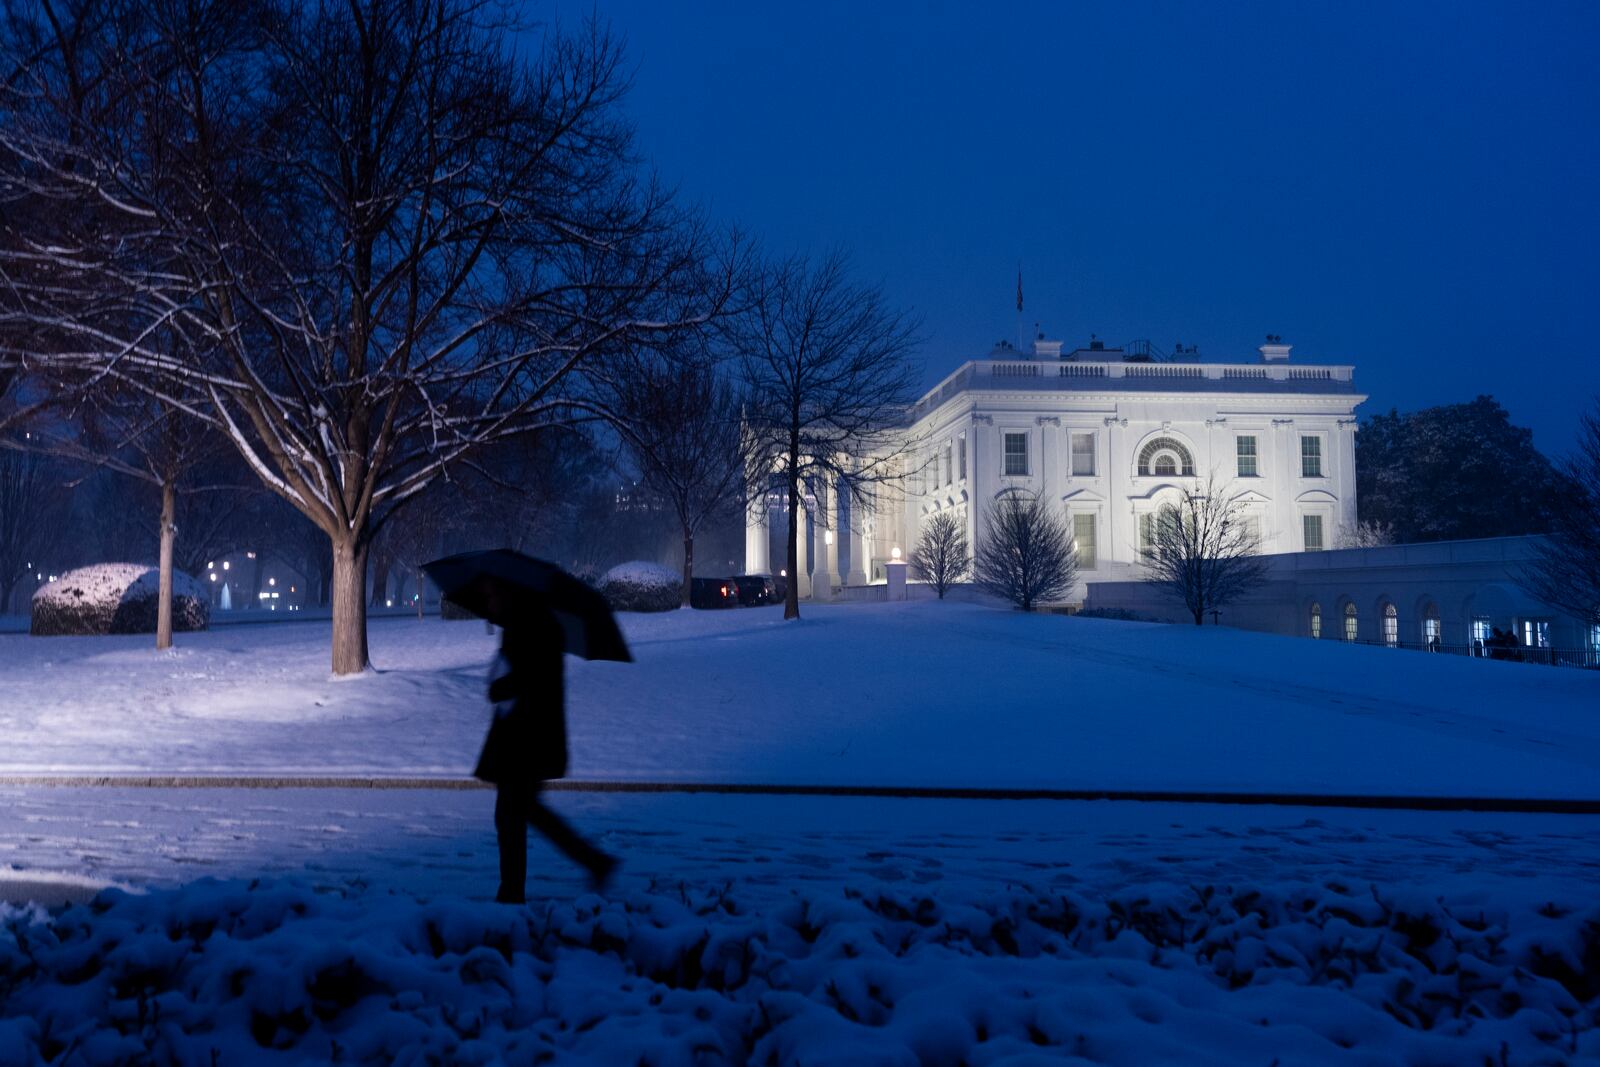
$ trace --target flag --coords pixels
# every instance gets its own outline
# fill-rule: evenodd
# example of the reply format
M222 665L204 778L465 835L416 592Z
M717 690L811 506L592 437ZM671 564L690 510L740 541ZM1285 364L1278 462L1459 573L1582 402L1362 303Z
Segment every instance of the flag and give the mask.
M1017 310L1019 313L1023 311L1023 298L1022 275L1019 265L1017 280Z

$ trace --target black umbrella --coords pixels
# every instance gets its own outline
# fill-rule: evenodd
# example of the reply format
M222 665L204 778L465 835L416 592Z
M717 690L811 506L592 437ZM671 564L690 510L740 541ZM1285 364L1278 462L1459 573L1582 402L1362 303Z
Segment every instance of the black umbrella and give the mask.
M444 597L495 624L508 628L528 623L543 612L554 616L565 635L564 651L591 660L633 661L608 604L600 593L552 563L504 548L457 554L423 564L423 569L440 588Z

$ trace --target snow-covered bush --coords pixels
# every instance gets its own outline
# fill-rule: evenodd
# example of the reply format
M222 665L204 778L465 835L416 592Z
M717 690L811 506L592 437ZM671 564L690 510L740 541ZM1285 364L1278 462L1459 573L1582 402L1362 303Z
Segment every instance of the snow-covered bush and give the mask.
M657 612L677 609L682 603L683 583L681 574L656 562L632 561L614 566L602 576L598 588L615 611Z
M150 565L123 563L104 563L70 571L38 590L32 598L30 632L41 636L152 633L157 629L159 571ZM209 622L209 596L200 583L182 572L173 571L173 631L178 632L205 630Z

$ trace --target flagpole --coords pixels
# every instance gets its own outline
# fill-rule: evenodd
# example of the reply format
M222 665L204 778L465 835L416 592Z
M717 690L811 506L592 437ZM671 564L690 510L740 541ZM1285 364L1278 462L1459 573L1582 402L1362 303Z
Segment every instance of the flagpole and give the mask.
M1021 265L1019 260L1017 276L1016 309L1017 314L1015 331L1019 353L1027 350L1026 340L1023 335L1023 312L1024 306Z

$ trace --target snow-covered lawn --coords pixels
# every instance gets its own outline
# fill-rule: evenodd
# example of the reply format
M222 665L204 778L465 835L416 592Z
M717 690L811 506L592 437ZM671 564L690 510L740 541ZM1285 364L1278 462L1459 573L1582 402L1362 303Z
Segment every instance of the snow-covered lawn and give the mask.
M536 842L527 910L487 904L495 867L488 794L440 791L1 788L0 866L46 874L50 865L153 891L66 910L47 922L37 909L9 912L0 945L0 1062L28 1064L35 1051L76 1047L84 1063L118 1063L149 1049L156 1063L275 1062L950 1064L1575 1064L1599 1062L1600 840L1586 817L1321 810L1198 805L561 794L553 802L627 863L605 898L582 893L580 875Z
M1207 628L1023 615L979 606L917 602L903 605L807 606L802 622L784 624L776 608L623 616L637 664L568 663L573 777L596 779L1566 797L1600 798L1600 673L1481 661ZM370 626L375 674L341 682L327 675L327 622L239 625L182 637L172 654L155 654L143 637L49 638L0 634L0 773L117 773L461 775L471 767L484 728L483 677L495 640L480 623L385 618Z

